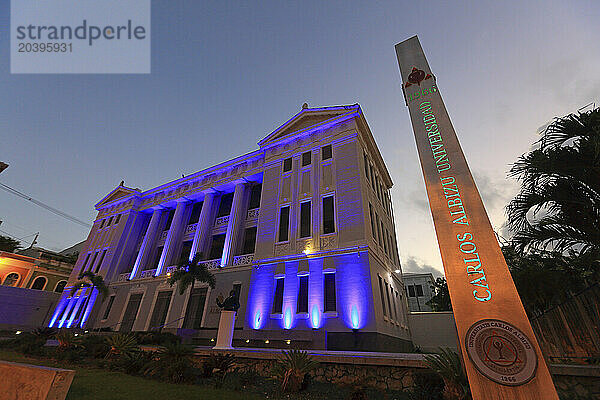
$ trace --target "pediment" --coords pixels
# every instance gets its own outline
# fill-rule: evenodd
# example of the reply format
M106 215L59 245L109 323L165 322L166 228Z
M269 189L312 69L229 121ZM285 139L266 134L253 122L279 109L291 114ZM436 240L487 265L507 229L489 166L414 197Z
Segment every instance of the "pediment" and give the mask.
M109 204L118 200L122 198L128 197L132 195L140 194L138 190L137 190L120 185L112 191L95 205L96 208L100 207L104 205Z
M290 135L323 125L343 115L350 113L354 113L359 105L352 106L340 106L320 108L305 108L295 115L289 120L263 139L258 143L260 147L270 144Z

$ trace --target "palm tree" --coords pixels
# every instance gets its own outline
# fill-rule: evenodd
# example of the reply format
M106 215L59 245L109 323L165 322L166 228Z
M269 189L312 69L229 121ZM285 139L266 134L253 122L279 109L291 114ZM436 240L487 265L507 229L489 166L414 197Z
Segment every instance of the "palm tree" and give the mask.
M82 273L78 276L78 280L73 285L70 291L71 298L79 289L91 288L90 292L86 299L82 310L86 309L89 303L92 294L95 289L101 294L102 303L109 295L109 290L108 286L104 283L104 279L101 275L97 275L90 271L87 271Z
M199 252L194 256L192 260L186 259L181 260L176 270L171 273L167 281L172 286L176 283L178 283L180 296L184 293L191 284L192 289L196 281L208 283L210 287L214 289L216 281L214 276L207 268L205 264L199 263L202 258L202 253Z
M560 253L575 252L580 256L596 260L600 259L600 107L590 111L558 118L547 128L538 142L539 148L521 156L511 169L509 175L518 179L521 183L521 190L507 207L508 226L514 233L512 243L518 251L555 251Z

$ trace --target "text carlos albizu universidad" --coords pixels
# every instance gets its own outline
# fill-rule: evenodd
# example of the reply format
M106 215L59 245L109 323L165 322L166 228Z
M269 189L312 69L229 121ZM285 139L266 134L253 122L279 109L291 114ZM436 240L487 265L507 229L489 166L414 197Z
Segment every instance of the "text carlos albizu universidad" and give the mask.
M60 26L46 26L34 25L20 26L16 27L18 40L34 40L38 41L71 40L75 39L88 41L90 47L94 41L103 39L108 40L134 40L144 40L146 37L146 31L145 27L140 25L134 26L130 19L125 25L117 25L113 26L109 25L101 26L91 25L84 19L81 25L74 27L68 25Z

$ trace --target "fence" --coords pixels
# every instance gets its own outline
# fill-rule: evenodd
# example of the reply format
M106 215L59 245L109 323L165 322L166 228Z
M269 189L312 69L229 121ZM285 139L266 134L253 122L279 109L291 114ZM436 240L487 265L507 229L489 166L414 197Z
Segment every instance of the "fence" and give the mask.
M592 358L600 358L600 284L597 283L581 292L564 302L531 319L532 326L544 354L552 361L559 359L571 359L585 362Z

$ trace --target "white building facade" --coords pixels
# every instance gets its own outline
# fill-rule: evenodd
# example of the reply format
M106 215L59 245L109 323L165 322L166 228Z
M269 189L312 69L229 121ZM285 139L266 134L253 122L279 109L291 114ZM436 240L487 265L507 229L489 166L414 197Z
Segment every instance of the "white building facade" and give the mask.
M408 307L400 271L390 191L392 181L359 105L303 109L259 143L259 149L223 163L144 192L120 185L97 204L98 214L67 286L73 283L81 272L90 271L103 276L112 291L107 299L100 301L95 292L80 291L71 297L67 289L51 318L50 326L67 327L109 328L120 331L164 330L191 337L197 344L210 344L215 337L220 314L215 302L218 295L227 296L232 289L239 293L241 306L235 324L234 345L277 347L403 351L412 347L407 317ZM182 295L165 281L181 259L188 259L201 252L203 261L216 277L215 289L199 282Z

